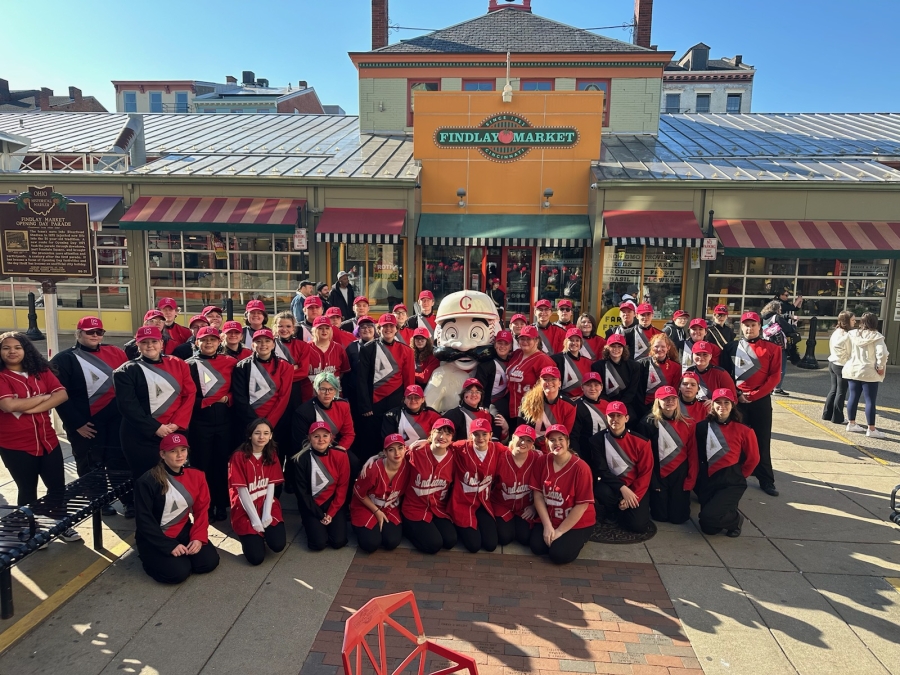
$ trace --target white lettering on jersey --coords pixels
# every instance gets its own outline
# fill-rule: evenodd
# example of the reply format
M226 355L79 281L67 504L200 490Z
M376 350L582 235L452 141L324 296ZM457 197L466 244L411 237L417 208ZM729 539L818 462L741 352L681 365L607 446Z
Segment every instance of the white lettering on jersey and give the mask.
M417 474L413 487L415 494L420 497L437 493L442 491L441 500L445 498L448 485L447 481L439 477L433 477L424 479Z
M489 489L492 481L493 476L491 475L484 476L479 479L478 473L472 474L466 472L462 479L463 493L480 493Z

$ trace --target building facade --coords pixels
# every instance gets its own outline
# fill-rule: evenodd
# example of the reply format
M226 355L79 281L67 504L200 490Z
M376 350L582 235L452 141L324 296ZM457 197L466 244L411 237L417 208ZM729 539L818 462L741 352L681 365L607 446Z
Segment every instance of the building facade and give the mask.
M751 112L753 82L756 71L754 67L744 63L742 55L713 59L709 58L710 48L702 42L690 48L683 56L666 66L663 78L662 112L671 114L684 113L714 113L745 114Z

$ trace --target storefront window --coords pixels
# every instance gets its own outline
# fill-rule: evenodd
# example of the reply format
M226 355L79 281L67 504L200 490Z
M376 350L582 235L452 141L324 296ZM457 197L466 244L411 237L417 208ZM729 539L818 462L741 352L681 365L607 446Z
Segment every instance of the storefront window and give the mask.
M463 276L465 267L464 263L465 247L459 246L447 246L426 245L422 247L423 257L423 270L422 289L431 291L434 295L438 305L443 297L464 288Z
M403 266L404 244L343 244L344 252L344 270L348 272L351 284L356 290L357 295L363 295L370 301L370 313L382 313L390 311L396 304L403 302L404 277Z
M582 305L584 254L584 248L541 248L539 260L539 298L550 300L555 308L557 303L560 299L567 299L572 301L576 318L580 314Z
M632 298L636 303L647 302L653 305L657 319L669 318L682 304L682 289L685 261L684 249L675 249L651 246L605 246L604 251L604 267L601 303L601 316L621 303L623 299Z

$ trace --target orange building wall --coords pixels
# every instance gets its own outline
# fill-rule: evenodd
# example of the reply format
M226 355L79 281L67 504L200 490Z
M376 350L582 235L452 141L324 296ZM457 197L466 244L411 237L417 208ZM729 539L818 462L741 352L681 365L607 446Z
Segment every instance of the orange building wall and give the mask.
M415 97L414 156L422 163L421 186L421 212L426 213L520 214L587 214L591 161L599 159L603 110L603 92L514 92L512 103L503 103L500 91L488 92L417 92ZM483 120L497 113L513 113L526 119L535 127L575 127L579 133L579 141L574 147L555 149L534 148L515 162L501 163L486 158L476 149L441 149L433 141L434 131L440 127L479 127ZM542 209L543 193L549 187L555 192L549 209ZM466 189L465 208L458 207L458 188Z

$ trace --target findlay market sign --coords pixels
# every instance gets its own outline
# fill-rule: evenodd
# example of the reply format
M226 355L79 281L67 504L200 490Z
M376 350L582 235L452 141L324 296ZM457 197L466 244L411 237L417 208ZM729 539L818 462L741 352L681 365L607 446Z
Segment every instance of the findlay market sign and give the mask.
M501 162L512 162L527 154L531 148L549 148L561 149L574 147L579 139L578 131L573 127L535 127L524 117L508 113L500 113L487 118L477 127L439 127L434 133L434 142L439 148L450 149L475 148L484 156L491 160Z

